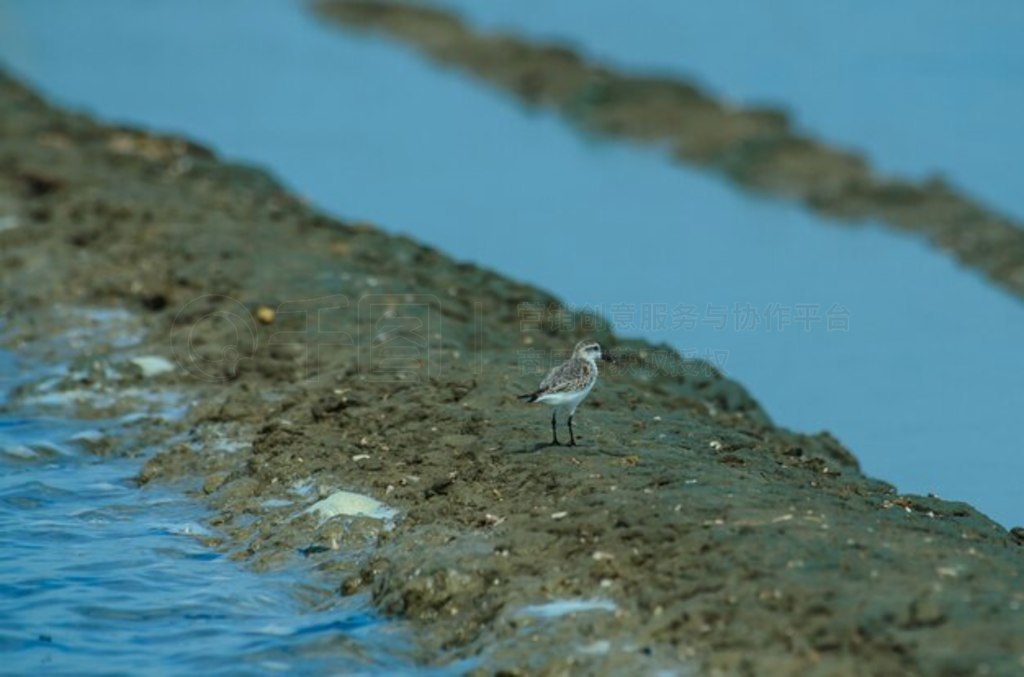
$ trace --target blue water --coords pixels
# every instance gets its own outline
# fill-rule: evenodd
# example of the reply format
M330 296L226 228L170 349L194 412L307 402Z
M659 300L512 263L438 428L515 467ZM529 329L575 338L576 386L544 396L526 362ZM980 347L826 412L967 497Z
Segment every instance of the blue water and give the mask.
M202 674L244 674L274 672L313 674L408 674L414 672L411 635L401 625L376 616L365 597L340 598L332 592L336 580L317 582L299 559L288 573L254 574L202 544L198 537L215 535L201 525L209 516L175 487L137 487L132 478L138 473L142 458L98 457L84 450L101 433L131 440L132 420L74 420L52 409L30 411L21 404L19 413L0 413L0 648L3 674L161 674L195 671ZM15 361L0 351L0 374L9 382L25 380L24 373L8 371Z
M803 431L831 430L861 458L866 471L910 491L969 501L1006 525L1024 523L1019 482L1024 466L1015 419L1024 402L1019 346L1024 345L1022 304L918 241L869 223L856 227L833 224L788 203L751 197L715 177L674 165L656 150L587 138L554 116L525 109L504 95L422 61L408 48L370 37L356 37L322 26L297 4L282 0L49 2L0 0L0 59L57 100L111 118L186 133L233 157L267 166L314 203L344 216L365 218L555 292L571 303L604 309L622 333L666 341L685 352L709 357L750 388L778 422ZM740 22L721 49L734 59L718 65L715 34L695 27L713 25L723 10L686 3L643 3L631 15L611 13L606 2L562 12L527 3L478 3L480 17L577 38L598 54L702 76L717 90L746 100L768 98L794 108L800 121L828 138L867 149L879 165L914 175L940 170L1001 207L1024 214L1005 159L1024 152L1003 117L1018 101L1005 73L1014 71L1020 50L1000 56L1015 13L1000 21L980 10L968 24L992 29L981 38L922 47L923 36L903 45L939 60L895 58L892 48L860 36L858 57L837 36L836 15L787 6L802 40L759 38L751 41L751 65L736 64L742 38L760 30ZM120 500L117 470L75 459L75 475L50 480L41 465L27 470L23 481L70 491L109 491L114 505ZM244 591L273 589L273 579L246 575L222 561L180 556L183 569L209 567L239 580ZM144 523L161 523L158 500L131 528L183 554L198 546L168 529L146 532ZM671 50L670 21L679 22L683 6L704 18L686 24L690 53ZM926 77L945 59L965 59L977 57L988 79L953 68L937 81ZM805 64L799 78L784 67L806 58L808 43L834 56L818 71ZM851 34L879 17L873 4L861 11L845 5ZM915 2L926 26L938 21L950 7ZM649 37L638 28L654 6L667 13ZM68 637L40 622L18 640L51 633L55 644ZM922 82L943 92L922 111ZM312 621L282 605L294 629ZM603 41L616 20L624 22L623 35ZM964 100L972 110L949 112L944 104ZM977 94L988 85L1003 93Z
M1024 4L1016 0L992 0L982 3L917 0L894 3L877 0L776 0L721 0L709 3L634 0L626 7L613 0L432 0L432 4L452 8L486 29L504 29L543 40L566 39L597 59L636 72L677 73L700 83L718 96L737 103L781 105L792 113L799 127L833 144L862 151L880 171L917 179L940 173L985 202L1024 221L1024 181L1019 168L1024 149L1024 53Z

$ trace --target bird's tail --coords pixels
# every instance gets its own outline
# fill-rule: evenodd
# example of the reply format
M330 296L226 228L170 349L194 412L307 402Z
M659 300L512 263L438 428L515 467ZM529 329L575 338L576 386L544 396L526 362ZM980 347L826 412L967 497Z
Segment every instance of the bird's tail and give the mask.
M538 393L533 393L518 395L517 398L523 400L529 403L535 402L538 398Z

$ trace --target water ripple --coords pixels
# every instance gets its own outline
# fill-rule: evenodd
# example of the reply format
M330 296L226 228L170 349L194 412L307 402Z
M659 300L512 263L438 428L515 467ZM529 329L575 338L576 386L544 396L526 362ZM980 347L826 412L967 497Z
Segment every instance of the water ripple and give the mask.
M374 615L366 598L331 599L319 586L295 573L255 574L202 545L195 537L216 535L202 524L206 516L201 507L168 489L157 487L138 488L133 480L142 460L108 455L101 458L88 453L89 441L129 435L130 420L76 420L23 409L34 405L22 403L23 411L0 411L0 651L4 656L3 672L25 674L35 670L73 674L109 674L200 671L206 674L245 674L272 671L308 673L386 674L422 673L413 660L414 644L402 625ZM331 602L316 610L308 598Z

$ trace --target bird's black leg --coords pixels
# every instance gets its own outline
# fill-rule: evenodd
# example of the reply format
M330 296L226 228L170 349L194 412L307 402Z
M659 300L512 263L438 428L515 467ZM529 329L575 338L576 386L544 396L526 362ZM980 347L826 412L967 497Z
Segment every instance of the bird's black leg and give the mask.
M570 441L569 446L576 446L576 441L574 436L573 425L573 418L574 414L571 414L568 419L568 424L570 435Z
M557 408L552 414L552 430L553 436L552 445L560 446L560 442L558 441L556 427L556 420Z

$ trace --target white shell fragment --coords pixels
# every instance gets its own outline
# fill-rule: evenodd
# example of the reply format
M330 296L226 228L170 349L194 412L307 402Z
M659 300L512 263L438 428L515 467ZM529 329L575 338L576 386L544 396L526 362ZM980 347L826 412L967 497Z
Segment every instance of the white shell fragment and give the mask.
M542 604L526 606L518 610L514 615L548 619L556 618L570 614L591 611L615 611L618 607L613 601L606 599L565 599Z
M173 371L175 368L174 364L165 358L158 356L141 356L132 358L131 357L130 362L140 369L144 378L148 378Z
M323 522L337 516L359 516L388 521L394 519L398 511L371 497L351 492L339 490L309 507L304 512L317 514Z

